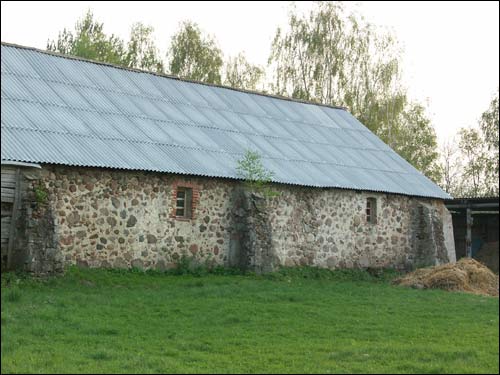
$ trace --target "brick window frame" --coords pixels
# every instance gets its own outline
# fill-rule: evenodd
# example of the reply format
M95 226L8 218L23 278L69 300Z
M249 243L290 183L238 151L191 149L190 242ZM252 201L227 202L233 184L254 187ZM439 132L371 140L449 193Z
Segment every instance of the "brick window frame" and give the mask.
M199 202L200 192L200 186L195 183L187 181L178 180L172 183L172 198L171 205L170 218L181 221L190 221L196 218L196 210ZM180 191L185 191L190 189L191 193L191 201L190 207L186 208L188 213L190 209L190 216L177 216L177 203L178 199L177 194Z

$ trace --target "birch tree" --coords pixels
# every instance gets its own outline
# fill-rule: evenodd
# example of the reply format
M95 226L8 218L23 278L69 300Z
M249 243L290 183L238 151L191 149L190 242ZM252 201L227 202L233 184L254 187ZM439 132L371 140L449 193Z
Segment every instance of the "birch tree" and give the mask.
M487 150L486 171L485 170L487 185L486 190L488 195L499 195L499 159L500 161L499 152L499 95L498 90L496 94L493 98L488 109L482 115L479 124Z
M118 37L113 34L108 36L103 32L104 28L103 24L94 19L93 13L89 9L84 17L76 22L74 31L65 29L59 33L57 40L47 41L47 50L69 55L77 56L93 60L115 64L119 65L123 65L123 59L126 53L123 41Z
M445 140L441 146L440 149L442 172L442 176L441 187L447 192L453 196L460 196L460 179L462 164L460 159L460 155L456 137L452 137Z
M225 65L225 75L224 84L235 88L239 88L249 90L257 90L259 83L263 83L264 74L264 70L262 67L250 64L247 60L243 53L239 53L236 57L228 59Z
M188 21L181 24L180 30L172 37L168 55L168 64L170 73L188 79L210 83L221 84L223 60L222 52L218 47L214 38L203 35L198 25Z
M121 39L113 34L109 35L104 32L104 25L95 19L90 9L81 19L77 21L73 31L65 29L59 33L57 40L47 41L47 50L69 55L82 57L87 59L109 63L126 67L158 72L163 72L163 62L152 36L153 28L139 23L132 25L130 34L130 38L127 44Z
M408 161L435 181L440 179L436 138L435 133L422 105L408 100L405 87L401 84L401 50L395 37L389 33L382 32L366 22L357 14L348 14L341 3L333 2L317 2L309 14L302 16L292 9L286 30L278 28L272 44L271 53L268 61L273 71L271 90L276 94L332 105L347 107L351 113Z
M150 26L145 25L139 22L134 24L131 28L130 39L127 45L127 51L125 57L125 64L129 67L151 71L160 73L164 73L164 64L160 55L160 53L153 39L153 35L154 29Z

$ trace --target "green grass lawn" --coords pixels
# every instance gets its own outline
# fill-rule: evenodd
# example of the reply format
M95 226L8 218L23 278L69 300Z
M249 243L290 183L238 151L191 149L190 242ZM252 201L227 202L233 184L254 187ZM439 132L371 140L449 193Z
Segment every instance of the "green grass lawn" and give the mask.
M65 276L37 282L32 280L12 281L6 286L6 275L2 277L1 340L1 373L320 373L499 373L499 298L440 291L406 289L354 273L312 273L296 271L266 277L205 275L200 277L71 269Z

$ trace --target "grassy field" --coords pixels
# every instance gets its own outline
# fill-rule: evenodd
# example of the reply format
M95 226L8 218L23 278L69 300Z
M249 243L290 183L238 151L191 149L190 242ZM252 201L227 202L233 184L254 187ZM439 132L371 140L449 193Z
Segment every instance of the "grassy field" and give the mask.
M440 291L416 290L393 286L385 279L376 279L366 273L322 272L307 270L288 271L266 277L205 275L200 277L72 269L64 276L44 281L23 280L19 282L11 275L2 275L1 342L1 373L397 373L499 373L499 299Z

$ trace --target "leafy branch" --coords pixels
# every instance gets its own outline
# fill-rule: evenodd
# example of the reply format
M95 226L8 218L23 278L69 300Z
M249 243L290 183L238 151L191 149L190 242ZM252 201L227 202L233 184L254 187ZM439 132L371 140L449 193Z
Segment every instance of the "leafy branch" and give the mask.
M269 197L273 197L279 195L279 192L273 191L269 186L275 173L265 168L262 162L260 154L258 152L250 150L246 150L242 159L238 160L236 169L237 171L237 175L245 181L245 185L251 190L257 191L263 193L264 196Z

